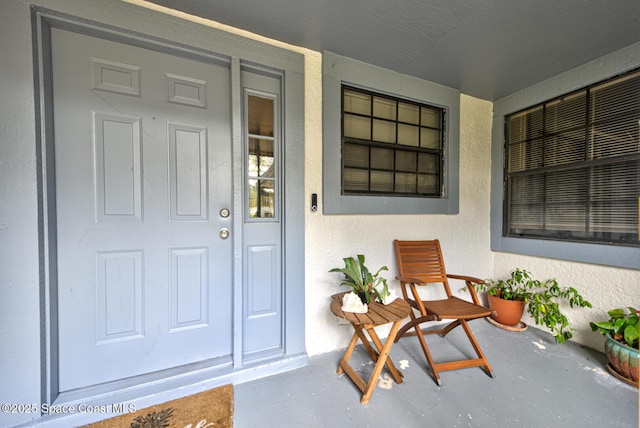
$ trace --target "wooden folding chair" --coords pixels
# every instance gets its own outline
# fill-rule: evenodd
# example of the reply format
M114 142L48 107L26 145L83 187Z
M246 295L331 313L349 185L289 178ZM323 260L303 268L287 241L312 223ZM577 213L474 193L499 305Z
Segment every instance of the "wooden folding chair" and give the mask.
M403 336L417 336L436 383L442 385L439 372L481 366L490 377L496 377L471 330L467 321L490 316L492 312L480 304L473 283L483 283L483 281L474 277L447 274L445 268L439 240L421 241L403 241L395 240L394 245L399 279L404 299L419 312L419 316L412 310L410 314L411 320L400 329L396 337L396 342ZM478 357L472 359L435 363L423 335L438 334L443 337L458 326L462 326ZM431 283L441 283L448 298L441 300L423 300L419 294L416 286L424 286ZM464 280L473 303L452 295L448 279ZM454 320L442 328L432 329L421 329L420 324L442 320Z

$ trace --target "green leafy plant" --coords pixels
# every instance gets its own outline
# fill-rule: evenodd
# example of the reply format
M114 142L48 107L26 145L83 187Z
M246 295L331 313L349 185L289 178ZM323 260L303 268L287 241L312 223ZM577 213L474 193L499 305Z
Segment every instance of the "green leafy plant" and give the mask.
M581 296L574 287L560 287L555 277L544 281L534 279L528 271L516 267L511 273L509 279L488 280L483 284L475 284L477 291L485 291L489 294L507 300L516 300L525 301L527 311L537 324L547 327L558 343L563 343L567 340L572 338L572 328L567 317L562 311L560 306L563 302L568 303L570 307L592 307L591 303Z
M344 274L344 278L339 285L350 287L354 293L364 295L367 303L371 302L371 297L374 296L381 302L389 293L386 279L380 275L380 272L388 270L387 266L382 266L373 274L365 265L365 255L358 254L356 259L352 257L344 258L345 267L341 268L337 267L330 270L329 272L338 272Z
M638 340L640 336L640 326L638 310L632 307L628 307L628 313L622 308L613 309L608 311L610 319L607 321L589 322L593 332L598 331L604 335L610 334L613 339L634 348L638 349Z

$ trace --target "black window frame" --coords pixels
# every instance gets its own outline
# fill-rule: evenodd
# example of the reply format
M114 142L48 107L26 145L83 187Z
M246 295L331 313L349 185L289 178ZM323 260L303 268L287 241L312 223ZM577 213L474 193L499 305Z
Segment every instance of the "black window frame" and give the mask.
M596 146L594 129L605 124L620 133L619 124L626 120L633 124L640 120L640 67L539 103L504 116L504 156L503 167L504 187L502 236L509 238L528 238L554 241L575 242L640 247L640 227L638 220L640 205L640 147L633 152L598 157L589 156ZM594 171L611 166L620 168L629 164L631 184L627 184L628 199L614 202L626 207L626 218L617 222L625 220L635 229L624 233L593 231L590 224L598 201L594 201L595 187ZM620 97L631 97L629 109L614 116L614 120L593 120L596 110L592 103L592 92L604 86L631 81L631 95L626 92ZM556 188L574 186L576 190L573 194L566 193L565 198L574 197L582 191L584 200L576 202L567 199L554 209L558 212L566 207L573 208L575 216L568 227L574 228L578 225L577 216L584 214L584 231L564 229L558 227L548 229L547 218L552 216L553 206L547 203L551 196L560 197L562 191L553 192L549 189L555 184ZM535 219L531 229L513 227L518 206L513 206L516 183L527 179L543 181L539 188L527 186L530 210L523 209L523 215L533 219L540 214L541 228L535 228ZM559 129L547 123L547 111L550 107L566 106L582 93L584 97L583 118L573 112L571 118L562 116L569 122L581 118L581 123ZM583 159L571 158L566 155L579 153L575 147L565 150L546 143L553 139L557 145L580 141L583 145L584 153ZM520 129L520 134L525 133L525 138L514 142L512 130L513 123L510 119L520 117L529 121L524 130ZM519 145L525 145L524 165L515 165L510 149ZM640 125L631 134L631 146L640 144ZM559 177L570 177L574 175L574 181L561 181L562 186L557 186ZM535 143L541 159L534 159ZM527 203L524 196L518 194L523 206ZM536 121L534 117L536 111L540 112L540 119ZM547 148L553 149L555 153L547 155ZM608 144L605 149L618 149ZM582 140L575 138L578 134L583 134ZM604 200L601 188L598 197ZM539 192L531 196L533 188ZM564 213L556 214L556 219L560 218ZM583 174L582 178L577 177L579 171ZM636 179L633 185L634 169ZM570 218L571 211L565 215ZM635 199L631 194L635 191Z
M445 188L444 184L447 137L447 108L357 87L342 83L340 88L341 100L340 104L341 146L341 194L351 196L379 196L439 199L445 197ZM361 138L345 135L345 119L347 115L369 121L368 138ZM345 92L358 93L370 98L368 113L345 111ZM392 123L395 134L392 142L375 139L375 122ZM375 114L375 99L385 100L395 104L395 112L392 118L384 117ZM399 136L401 126L417 128L417 145L401 144ZM414 106L417 110L418 123L401 120L400 105ZM366 162L366 166L354 164L347 152L351 150L367 151L366 159L359 159L358 162ZM437 133L438 148L427 147L426 138L422 131ZM348 172L367 176L366 181L349 185ZM430 124L424 123L423 111L437 112L436 121ZM377 190L373 174L391 177L390 181L377 181ZM379 162L384 158L384 154L392 154L392 159L385 162ZM409 158L414 165L402 161L400 155ZM400 177L410 179L402 181ZM366 189L358 188L366 185Z

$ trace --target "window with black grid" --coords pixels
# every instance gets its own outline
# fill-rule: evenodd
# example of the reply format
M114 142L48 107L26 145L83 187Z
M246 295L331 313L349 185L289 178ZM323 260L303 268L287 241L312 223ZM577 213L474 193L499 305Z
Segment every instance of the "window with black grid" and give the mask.
M443 167L445 110L440 108L371 92L342 85L342 193L349 195L371 195L429 197L443 197Z
M640 245L639 225L640 193L640 69L551 100L506 117L506 151L505 168L506 186L504 235L511 237L527 237L624 245Z

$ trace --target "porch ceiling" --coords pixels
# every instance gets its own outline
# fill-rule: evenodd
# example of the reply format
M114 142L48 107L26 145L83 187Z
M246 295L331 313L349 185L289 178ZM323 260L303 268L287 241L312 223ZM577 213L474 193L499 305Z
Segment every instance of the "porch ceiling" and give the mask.
M640 41L640 2L636 0L541 0L528 2L507 0L234 0L150 0L157 4L209 19L271 38L317 51L328 50L338 54L458 89L465 93L482 99L495 100L624 47Z

